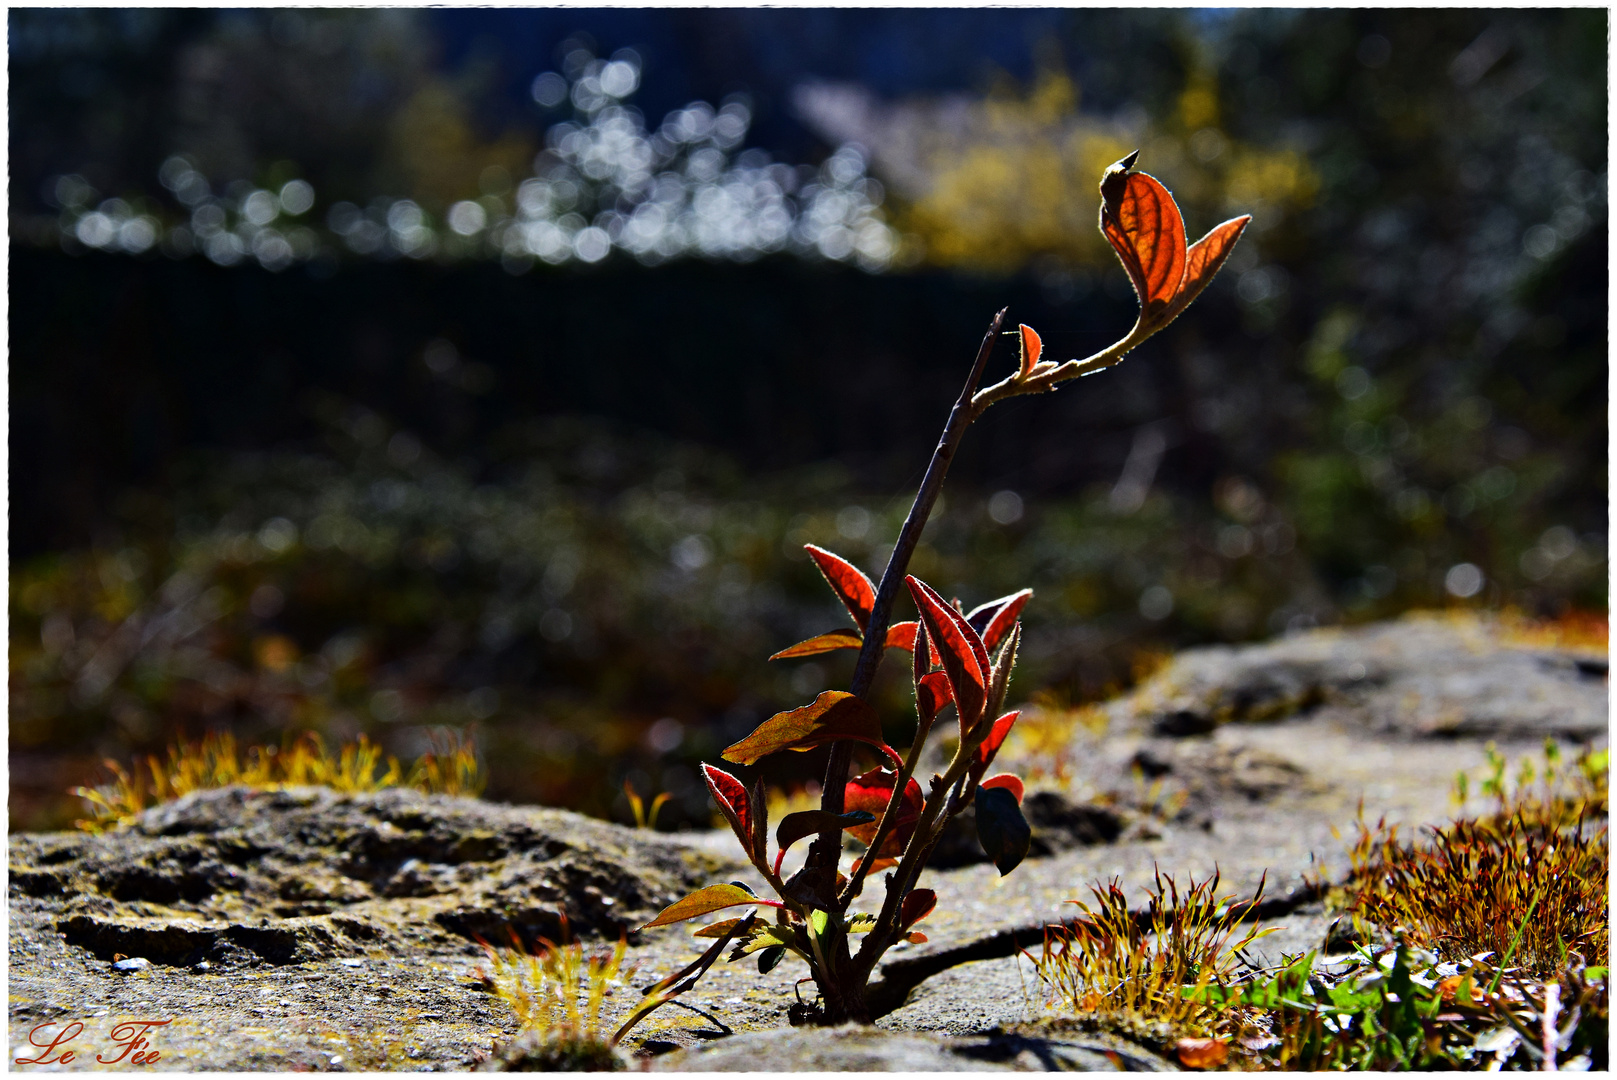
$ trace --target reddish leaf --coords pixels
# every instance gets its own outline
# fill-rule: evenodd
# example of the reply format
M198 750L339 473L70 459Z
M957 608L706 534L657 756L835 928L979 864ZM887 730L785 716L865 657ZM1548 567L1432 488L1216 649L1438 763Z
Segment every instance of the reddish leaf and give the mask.
M986 700L990 664L980 637L966 621L964 616L947 603L931 588L913 576L907 576L906 582L926 624L929 640L935 643L959 714L962 737L969 733L981 716Z
M815 561L822 574L843 603L862 632L866 629L875 601L875 588L867 577L850 563L831 552L808 543L805 548Z
M897 774L895 770L877 768L855 777L848 782L844 794L844 811L865 811L875 816L871 823L851 827L847 831L862 843L868 845L873 841L893 792ZM902 854L922 810L924 799L920 785L912 778L907 783L898 807L894 826L877 857L884 857Z
M895 647L905 651L913 651L919 622L907 621L894 624L888 629L884 642L884 647Z
M1249 215L1244 215L1217 226L1187 250L1187 267L1181 287L1165 318L1172 319L1187 307L1215 276L1251 219Z
M985 769L993 760L1009 733L1019 715L1019 711L1013 711L1002 716L996 720L992 728L978 749L977 754L981 769Z
M1019 324L1022 345L1021 374L1026 377L1038 362L1042 347L1042 342L1038 334L1030 327L1024 324Z
M878 857L872 861L869 872L872 873L898 865L899 859L891 857ZM867 855L856 859L851 867L851 872L855 874L859 873L864 859Z
M815 655L841 649L856 649L862 646L863 638L858 630L840 629L822 634L789 647L770 656L769 660L775 660Z
M972 610L966 617L967 621L981 636L986 651L991 654L1005 638L1033 594L1032 589L1024 589L1016 593L988 602Z
M917 707L923 724L929 724L944 707L950 703L952 699L946 674L940 671L924 675L917 685Z
M925 943L928 939L925 933L914 931L905 935L901 940L911 943Z
M937 897L934 891L929 889L914 889L905 895L900 904L899 916L898 920L900 929L905 930L928 916L936 907Z
M746 738L725 749L723 759L749 766L764 756L785 750L804 751L838 740L860 741L872 745L896 760L897 754L882 741L880 721L874 709L862 699L843 691L827 691L820 694L812 704L776 715L765 721Z
M765 905L779 908L785 906L779 902L763 899L734 884L716 884L700 889L666 908L653 920L644 925L641 930L666 925L698 917L727 907L743 905Z
M753 831L749 798L745 786L732 775L703 762L701 769L703 776L716 803L745 850L755 858L760 858L762 853L753 853L752 841Z
M1021 779L1012 774L1004 773L995 776L981 782L980 789L987 789L1002 788L1011 792L1019 805L1023 801L1024 791L1024 785Z
M916 625L916 631L915 640L912 644L912 682L918 686L924 676L932 670L932 664L927 660L932 651L929 638L926 634L924 626L918 621Z
M1181 213L1164 185L1147 174L1130 172L1138 152L1109 167L1101 182L1102 205L1100 227L1129 274L1142 305L1142 319L1159 319L1176 297L1186 273L1186 236Z

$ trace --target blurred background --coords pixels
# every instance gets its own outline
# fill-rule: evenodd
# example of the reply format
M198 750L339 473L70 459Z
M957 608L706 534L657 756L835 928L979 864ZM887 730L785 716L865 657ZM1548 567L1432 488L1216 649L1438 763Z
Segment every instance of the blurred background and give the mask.
M1479 607L1561 619L1607 607L1607 13L1603 11L593 10L38 10L10 12L10 811L12 828L62 828L82 811L65 789L96 778L99 763L220 730L254 743L308 728L337 741L365 733L409 758L440 728L475 731L497 799L540 802L627 820L622 784L672 793L663 827L709 821L695 765L766 718L850 677L852 653L770 665L770 652L846 622L800 545L829 546L878 576L942 423L994 310L1037 328L1052 359L1085 356L1124 334L1136 313L1129 283L1095 228L1099 172L1129 150L1179 198L1192 239L1237 212L1255 217L1231 261L1186 317L1102 377L995 408L969 433L912 569L968 606L1032 585L1016 698L1060 710L1121 690L1171 649L1390 617L1414 608ZM893 663L875 691L896 743L908 738L909 687ZM771 778L807 783L821 755L784 755Z

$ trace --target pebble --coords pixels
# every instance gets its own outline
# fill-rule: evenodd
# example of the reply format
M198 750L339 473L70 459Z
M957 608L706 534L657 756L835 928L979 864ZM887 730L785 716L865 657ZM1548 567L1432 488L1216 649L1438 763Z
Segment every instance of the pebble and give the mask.
M147 958L135 957L118 960L112 964L113 970L121 972L132 972L142 970L151 966L151 962Z
M358 968L364 966L364 960L357 958L343 958L338 961L343 966L353 968Z

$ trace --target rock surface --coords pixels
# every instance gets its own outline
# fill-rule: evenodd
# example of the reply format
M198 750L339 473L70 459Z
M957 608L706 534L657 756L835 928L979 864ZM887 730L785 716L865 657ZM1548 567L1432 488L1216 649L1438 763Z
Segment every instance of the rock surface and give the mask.
M1036 833L1033 855L1008 878L983 862L966 830L925 883L940 895L923 944L895 947L877 974L892 1009L872 1029L828 1031L787 1026L801 965L790 960L761 976L751 962L717 965L681 1002L651 1015L619 1048L663 1070L1096 1070L1170 1067L1153 1052L1118 1038L1049 1027L1047 1003L1023 948L1037 956L1044 924L1071 916L1090 886L1116 878L1137 898L1159 868L1180 881L1221 873L1221 892L1249 894L1264 880L1263 923L1281 928L1250 951L1271 961L1321 946L1329 921L1305 879L1340 874L1356 808L1412 826L1446 820L1454 772L1480 768L1489 739L1512 759L1539 750L1546 735L1604 744L1607 720L1604 657L1518 646L1486 623L1424 618L1349 631L1321 631L1249 648L1188 651L1128 698L1112 704L1109 736L1075 746L1076 780L1031 784L1026 803ZM733 854L729 834L662 835L630 830L564 812L389 791L369 794L235 789L195 793L105 835L22 835L10 837L10 1029L12 1058L34 1058L65 1025L83 1023L73 1067L120 1054L111 1028L129 1021L164 1021L147 1035L164 1067L193 1070L467 1069L483 1063L517 1029L510 1007L491 990L490 963L476 939L533 942L560 935L559 909L592 949L611 942L696 886L730 879L763 885ZM705 945L679 926L629 934L630 986L644 986L687 964ZM626 986L603 1001L602 1025L611 1032L639 996ZM874 882L856 907L875 911L882 893ZM1014 736L1000 761L1015 771L1018 748Z

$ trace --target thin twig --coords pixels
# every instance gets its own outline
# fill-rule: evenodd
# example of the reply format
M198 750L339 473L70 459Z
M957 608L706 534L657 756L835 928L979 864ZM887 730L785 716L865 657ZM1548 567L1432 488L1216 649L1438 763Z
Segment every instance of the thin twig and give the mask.
M866 697L873 682L883 652L893 601L966 427L979 412L972 403L1007 309L1001 309L993 318L981 344L970 373L941 436L878 587L850 689L855 696ZM833 744L822 790L821 809L833 814L842 814L853 743L842 741ZM841 854L841 831L834 826L819 834L806 859L807 866L835 866Z

